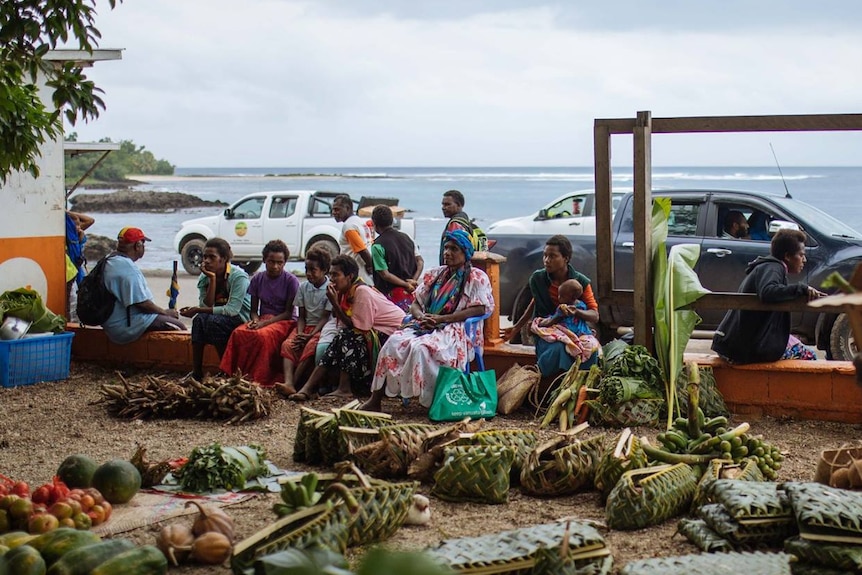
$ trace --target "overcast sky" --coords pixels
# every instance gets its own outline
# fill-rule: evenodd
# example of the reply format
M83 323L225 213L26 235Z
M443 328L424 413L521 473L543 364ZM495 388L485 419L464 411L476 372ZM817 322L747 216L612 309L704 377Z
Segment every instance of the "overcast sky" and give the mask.
M438 0L127 0L112 11L100 0L96 24L102 33L101 48L124 48L122 61L98 63L88 74L104 91L107 109L97 121L73 127L81 140L131 139L181 167L473 166L581 166L593 164L592 127L594 118L633 117L640 110L650 110L654 117L679 116L839 113L862 113L862 34L862 2L826 0L618 1ZM655 165L772 165L771 141L783 165L861 165L862 133L653 136L653 158ZM614 164L631 165L631 139L615 138Z

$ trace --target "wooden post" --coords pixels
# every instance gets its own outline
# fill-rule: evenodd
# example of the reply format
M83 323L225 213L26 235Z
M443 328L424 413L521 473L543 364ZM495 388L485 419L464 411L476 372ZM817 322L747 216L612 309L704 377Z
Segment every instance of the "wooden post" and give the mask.
M637 113L637 120L633 131L634 141L633 175L634 185L634 296L634 329L635 343L642 345L654 353L654 346L652 329L653 321L651 258L652 253L651 240L651 139L652 120L650 111L642 111Z
M485 272L489 278L492 290L492 294L495 304L494 312L484 321L484 346L486 349L502 343L503 341L500 335L500 315L499 311L500 291L500 264L506 261L505 257L495 253L489 252L476 252L471 260L472 264Z
M596 296L600 305L609 298L614 287L613 282L613 269L612 206L612 181L610 135L608 127L597 123L594 127L594 167L596 214L596 278L590 278L594 283L597 289Z

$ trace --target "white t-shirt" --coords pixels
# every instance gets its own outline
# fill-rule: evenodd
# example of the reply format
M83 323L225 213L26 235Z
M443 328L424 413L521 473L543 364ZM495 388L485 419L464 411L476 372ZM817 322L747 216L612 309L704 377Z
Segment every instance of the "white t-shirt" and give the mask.
M358 215L354 214L342 223L342 231L339 241L341 254L349 255L355 259L359 268L359 275L368 285L373 285L373 278L365 269L365 262L359 254L361 250L355 252L348 237L351 231L355 232L364 244L364 249L369 250L374 238L374 231L372 226L366 225L366 221L361 218Z

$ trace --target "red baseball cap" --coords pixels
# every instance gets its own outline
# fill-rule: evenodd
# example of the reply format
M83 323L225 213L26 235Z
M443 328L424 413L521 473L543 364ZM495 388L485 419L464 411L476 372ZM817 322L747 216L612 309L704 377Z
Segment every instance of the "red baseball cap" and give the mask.
M117 239L120 241L124 241L130 243L134 243L140 241L153 241L147 237L141 229L134 227L124 227L119 233Z

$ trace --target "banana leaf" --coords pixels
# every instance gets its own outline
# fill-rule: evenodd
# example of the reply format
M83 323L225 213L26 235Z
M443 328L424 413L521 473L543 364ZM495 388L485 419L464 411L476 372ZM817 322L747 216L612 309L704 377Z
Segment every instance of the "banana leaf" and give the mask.
M679 244L672 247L666 257L667 222L671 206L670 198L656 198L653 203L652 219L653 281L655 324L654 338L656 353L664 375L668 413L667 426L669 430L678 411L676 407L676 380L682 368L684 350L695 327L702 320L695 311L679 309L694 302L709 291L703 287L693 269L699 257L700 246L695 244Z

